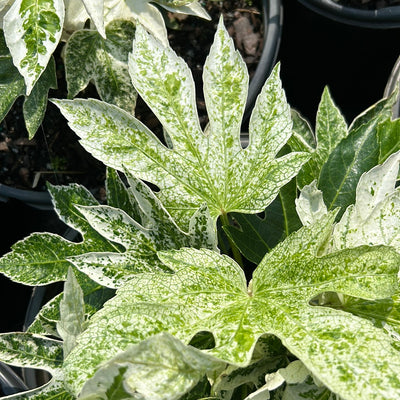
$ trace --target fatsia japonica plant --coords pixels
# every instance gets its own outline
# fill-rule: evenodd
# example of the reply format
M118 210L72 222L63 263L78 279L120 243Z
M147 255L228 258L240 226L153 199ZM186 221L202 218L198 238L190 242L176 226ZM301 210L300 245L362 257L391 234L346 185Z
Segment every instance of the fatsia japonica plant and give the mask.
M9 364L48 370L52 379L42 387L7 398L46 399L228 400L313 399L383 400L400 398L399 294L398 275L400 260L400 192L396 187L400 160L399 123L389 118L396 93L367 110L348 127L326 89L319 108L315 133L297 113L291 112L279 79L279 65L275 68L259 96L249 123L249 146L241 147L240 128L247 94L248 74L221 21L204 68L204 92L210 123L202 131L195 108L194 82L186 64L169 48L138 26L128 63L133 85L164 126L164 143L131 114L114 105L91 99L53 100L79 136L84 147L108 166L106 185L108 205L101 205L82 186L49 187L59 218L82 234L82 241L74 243L50 233L36 233L15 244L12 251L0 259L1 272L18 282L34 286L65 280L64 291L45 305L27 332L0 334L0 359ZM259 263L248 281L241 266L242 258ZM229 235L231 251L222 249L224 231ZM264 247L251 246L255 236ZM266 211L264 220L254 214ZM154 191L143 180L158 187Z
M136 20L160 40L167 44L167 34L163 16L160 10L164 9L172 12L193 15L209 19L208 15L197 0L0 0L0 25L2 29L0 36L0 121L4 118L17 98L21 96L25 96L23 110L26 127L30 138L35 134L43 119L47 104L49 90L57 88L56 66L53 54L61 42L66 42L63 56L69 97L73 98L92 81L95 85L101 99L116 105L130 112L134 112L137 94L131 84L127 67L127 59L134 33ZM62 61L57 56L57 63ZM58 69L63 66L57 65Z

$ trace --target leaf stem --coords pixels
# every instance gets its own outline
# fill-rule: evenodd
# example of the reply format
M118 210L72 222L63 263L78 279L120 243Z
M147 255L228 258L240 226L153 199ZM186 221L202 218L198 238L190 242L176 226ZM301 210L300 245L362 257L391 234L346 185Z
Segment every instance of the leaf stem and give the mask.
M242 256L239 250L235 244L228 235L227 235L229 243L231 247L233 257L236 262L243 268L243 261ZM222 227L230 225L228 215L228 214L224 212L220 215L221 219Z

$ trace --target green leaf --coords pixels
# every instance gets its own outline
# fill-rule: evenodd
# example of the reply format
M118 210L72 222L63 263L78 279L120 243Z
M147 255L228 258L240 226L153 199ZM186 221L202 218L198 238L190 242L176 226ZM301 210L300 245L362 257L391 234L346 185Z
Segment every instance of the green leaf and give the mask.
M86 250L79 244L70 242L57 235L48 233L34 233L27 238L18 242L12 246L12 251L0 258L0 267L1 273L11 278L16 282L34 286L46 284L66 279L69 263L66 258L76 254L80 254Z
M176 224L154 193L142 182L131 175L128 179L130 187L124 191L131 193L137 203L143 226L130 217L125 211L107 206L76 207L96 232L109 241L124 246L125 252L104 251L100 248L95 252L72 257L68 259L81 271L100 284L108 287L115 288L119 287L134 274L157 270L169 272L157 258L156 252L159 250L174 249L186 246L204 247L216 250L216 233L208 209L204 206L199 209L190 220L188 233L183 232ZM121 186L118 188L124 190Z
M254 273L252 282L248 288L241 268L231 258L206 250L185 249L161 253L160 258L170 268L174 270L175 274L142 274L134 277L117 291L117 296L105 304L104 308L94 315L88 328L79 338L77 345L65 361L66 381L72 392L78 393L86 379L93 376L99 364L125 350L128 344L136 343L165 330L187 343L199 331L210 331L215 337L215 347L206 351L226 362L240 366L248 366L258 338L266 333L278 336L291 353L297 356L316 377L345 399L383 399L400 395L400 355L392 346L390 338L380 329L376 328L368 321L345 312L325 307L310 306L309 301L319 293L335 291L367 299L387 298L398 289L397 276L400 256L388 247L360 247L318 257L319 250L326 242L331 232L334 214L330 214L321 220L294 233L268 253Z
M339 216L343 213L346 207L354 203L356 186L362 174L378 164L379 156L379 144L377 134L377 126L391 116L391 108L395 99L394 93L390 98L382 100L359 116L350 127L348 136L339 143L331 153L327 161L323 166L319 177L318 184L319 189L323 192L325 203L329 211L339 206L341 209Z
M235 221L240 225L240 229L233 226L224 226L224 230L233 241L245 257L254 263L258 264L268 251L269 251L290 234L300 228L301 224L293 206L297 193L295 180L293 180L281 188L281 189L276 199L266 208L264 218L255 215L233 214Z
M86 188L78 185L71 185L63 187L50 186L49 190L53 198L54 206L61 219L83 235L84 241L80 243L71 242L57 235L49 233L35 233L12 246L12 251L0 258L0 268L1 272L15 281L30 285L42 285L66 279L68 268L70 264L69 257L98 250L107 251L122 251L121 247L110 242L93 229L74 204L92 205L98 203Z
M60 336L63 340L63 353L65 358L68 355L75 345L77 336L84 330L85 320L85 313L84 294L75 276L71 267L70 266L66 281L64 285L64 289L62 298L60 302L60 319L57 324L57 330Z
M221 367L222 363L205 353L190 346L186 346L172 336L166 333L162 333L145 340L136 345L129 346L125 351L119 354L102 366L90 380L86 382L79 397L83 400L106 399L127 399L137 397L150 400L177 400L196 385L203 377L205 373Z
M135 87L162 123L171 138L173 149L166 148L152 133L133 117L116 108L94 100L54 101L81 139L82 145L95 156L111 167L121 170L127 169L131 174L157 185L161 190L159 196L170 213L183 224L188 221L200 204L206 203L214 220L222 213L232 212L255 213L263 211L274 199L282 186L292 179L309 156L303 153L291 153L279 158L274 158L291 135L290 109L286 102L276 68L267 82L256 104L250 123L250 145L245 149L241 149L239 133L246 93L247 75L227 33L220 23L212 49L205 67L205 95L209 110L210 124L206 135L201 130L195 106L194 85L189 69L184 63L170 48L165 48L138 26L132 55L129 62L130 73Z
M393 121L390 118L378 125L378 131L377 133L380 146L379 164L383 163L390 155L400 150L400 119Z
M317 142L316 153L316 158L320 167L326 162L329 156L343 138L347 137L348 132L347 125L341 113L334 103L332 99L328 88L326 87L324 90L318 109L316 123L316 138Z
M90 81L93 81L102 100L114 104L130 113L134 113L137 95L132 85L128 70L128 55L134 35L135 27L134 23L129 21L113 21L106 28L107 39L104 39L96 30L81 30L73 33L67 43L65 51L65 58L66 78L68 87L69 97L73 98L88 85Z
M289 143L293 150L298 151L310 151L312 155L311 159L302 168L297 178L299 186L302 188L315 180L318 180L321 169L332 152L340 142L348 133L347 125L342 115L332 99L328 88L325 87L318 109L316 121L315 140L310 127L306 121L297 113L292 111L292 115L294 122L294 129L295 133ZM311 152L310 148L316 150Z
M64 4L62 0L16 0L12 5L4 17L3 26L6 42L12 56L14 64L24 78L26 86L26 94L29 95L40 76L45 70L52 54L56 48L61 37L64 18Z
M29 96L25 96L25 99L23 107L23 111L25 122L29 135L30 140L33 137L41 124L43 120L47 106L48 94L49 89L56 89L57 87L56 70L54 58L52 57L45 70L33 88Z

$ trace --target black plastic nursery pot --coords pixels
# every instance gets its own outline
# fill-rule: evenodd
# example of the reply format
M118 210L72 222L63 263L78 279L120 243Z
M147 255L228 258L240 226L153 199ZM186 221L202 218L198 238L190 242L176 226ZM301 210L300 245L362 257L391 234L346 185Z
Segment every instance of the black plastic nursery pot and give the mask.
M244 116L245 121L249 118L257 97L276 62L280 44L283 19L283 10L281 0L262 0L262 9L264 30L263 45L263 50L258 65L249 85L248 99L247 100Z
M299 0L299 2L314 11L324 16L339 22L351 25L362 27L381 29L396 28L400 28L400 6L395 6L385 7L373 10L360 9L339 4L333 0Z

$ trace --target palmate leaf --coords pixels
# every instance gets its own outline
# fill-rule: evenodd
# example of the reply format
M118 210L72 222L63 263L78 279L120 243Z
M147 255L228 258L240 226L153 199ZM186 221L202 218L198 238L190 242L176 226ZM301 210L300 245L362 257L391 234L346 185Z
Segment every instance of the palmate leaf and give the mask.
M206 206L200 207L190 221L187 233L180 229L150 189L142 182L130 176L130 189L123 186L121 182L108 185L109 191L116 189L123 193L121 197L130 196L132 202L136 202L139 210L142 226L123 210L108 206L100 206L87 189L79 185L59 186L50 186L56 211L64 222L82 234L84 240L79 243L71 242L57 235L46 233L35 233L14 245L11 252L0 258L0 271L15 281L30 285L42 285L66 279L68 268L72 264L99 284L112 288L118 287L133 274L158 268L165 270L156 255L157 251L186 246L205 247L216 250L216 232ZM110 197L115 199L119 194L113 193ZM115 182L116 178L114 174L109 180Z
M66 78L68 87L69 97L73 98L93 80L101 99L112 104L116 105L133 114L135 107L137 94L132 85L127 66L128 57L135 30L135 23L128 21L113 21L106 27L107 39L103 38L97 30L80 30L73 33L66 44L65 55ZM85 63L81 64L84 58Z
M162 123L172 142L173 148L167 148L139 121L117 108L94 100L53 100L68 120L71 127L80 136L82 145L97 158L112 167L121 170L125 168L132 174L157 185L161 190L159 196L170 213L183 223L188 220L201 203L207 203L213 218L229 212L255 213L264 211L277 195L280 188L294 177L301 166L310 157L305 153L291 153L279 158L274 157L291 136L291 123L290 112L278 75L279 67L275 68L258 99L250 121L250 144L245 150L240 145L240 129L247 93L248 75L240 55L234 51L233 44L221 21L205 67L204 80L205 96L210 122L206 133L202 133L195 107L194 83L188 67L171 49L163 46L140 27L136 31L136 38L129 62L130 73L135 87Z
M4 17L3 26L6 42L12 56L14 64L24 78L26 87L26 94L29 95L40 76L44 72L52 54L56 48L61 37L64 19L64 4L62 0L16 0L12 5Z
M215 346L208 353L226 362L240 366L248 366L256 343L261 335L268 333L278 336L289 351L298 357L312 373L333 391L345 399L382 400L400 395L400 355L392 346L390 338L380 329L376 328L368 321L339 310L323 307L310 306L309 302L315 295L327 291L336 291L367 299L385 298L393 294L398 287L397 278L400 255L387 247L363 247L348 249L321 257L316 256L329 237L335 214L330 214L322 220L293 234L267 254L255 272L251 283L247 286L243 271L231 258L206 250L185 249L161 253L160 258L170 268L174 270L175 274L139 274L119 289L116 296L105 304L104 308L94 315L88 328L79 338L77 345L65 361L66 383L73 393L78 394L87 378L93 376L99 365L127 348L129 344L137 343L155 334L166 331L187 343L199 331L210 331L215 337Z

